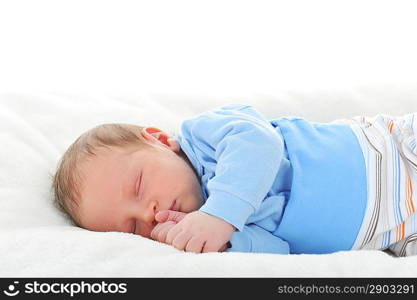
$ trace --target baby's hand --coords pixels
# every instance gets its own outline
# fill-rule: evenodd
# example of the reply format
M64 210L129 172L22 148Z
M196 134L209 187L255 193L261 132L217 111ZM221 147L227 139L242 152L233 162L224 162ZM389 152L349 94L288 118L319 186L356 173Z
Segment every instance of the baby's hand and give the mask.
M151 239L156 240L160 242L165 243L167 234L169 230L173 227L187 215L187 214L182 212L166 210L167 211L162 211L158 215L157 221L160 222L155 226L151 232L150 237L151 235ZM163 221L160 220L165 220Z
M151 233L151 237L165 243L173 246L178 249L193 252L200 253L224 251L235 229L234 226L219 218L200 211L195 211L189 214L185 214L178 212L168 212L163 211L156 215L157 222L164 222L161 226L157 225ZM170 222L179 222L175 225Z

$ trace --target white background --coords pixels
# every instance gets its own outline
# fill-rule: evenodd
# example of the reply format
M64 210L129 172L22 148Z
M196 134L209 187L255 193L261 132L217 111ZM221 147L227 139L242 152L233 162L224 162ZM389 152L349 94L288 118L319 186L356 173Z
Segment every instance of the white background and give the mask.
M124 0L110 1L99 0L43 1L0 0L0 91L65 91L87 93L97 92L115 95L133 94L142 92L216 94L272 93L283 88L326 87L360 85L376 82L417 82L417 1L352 1L302 1L298 0L284 1L173 1L128 1Z
M50 178L62 153L82 132L100 123L131 123L171 130L178 127L181 121L215 106L232 102L253 105L269 118L296 114L309 120L326 121L358 115L372 116L377 113L402 114L417 111L417 80L416 1L352 1L261 1L122 1L0 0L0 179L0 277L182 277L417 277L417 256L395 259L382 252L366 251L352 251L321 255L272 256L267 254L231 253L214 253L207 256L181 252L172 247L133 235L114 232L98 233L67 225L69 221L57 213L51 202ZM151 97L141 97L142 93L152 93ZM364 88L348 88L357 84ZM18 93L2 94L4 90ZM294 91L280 93L285 88ZM382 88L372 89L373 83Z

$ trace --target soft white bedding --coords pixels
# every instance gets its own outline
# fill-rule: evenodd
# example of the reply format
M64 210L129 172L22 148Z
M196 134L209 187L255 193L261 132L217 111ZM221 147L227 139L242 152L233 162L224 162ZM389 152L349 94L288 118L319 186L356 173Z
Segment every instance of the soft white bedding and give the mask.
M134 235L114 232L103 233L93 232L70 226L69 221L55 210L51 203L50 178L62 153L77 136L94 125L105 122L122 122L157 126L172 132L177 132L182 119L210 108L228 103L242 103L251 104L270 118L286 115L298 115L313 121L330 121L334 119L358 115L373 115L379 113L398 115L417 110L417 84L381 85L321 90L287 90L273 95L257 94L238 96L217 96L166 94L150 94L113 97L96 95L52 94L0 94L0 136L2 143L0 152L0 277L40 277L44 276L69 277L189 277L346 277L367 276L378 277L417 276L417 257L395 258L383 252L373 251L353 251L322 255L289 255L285 256L268 254L226 253L193 254L181 252L169 246Z

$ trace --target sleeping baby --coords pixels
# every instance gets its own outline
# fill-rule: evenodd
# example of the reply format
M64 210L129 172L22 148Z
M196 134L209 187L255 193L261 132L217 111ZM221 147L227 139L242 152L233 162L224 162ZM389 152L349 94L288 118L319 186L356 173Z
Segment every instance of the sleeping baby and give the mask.
M60 161L53 182L56 205L71 217L75 225L94 231L116 231L135 234L171 245L177 249L195 253L216 252L246 252L287 254L292 253L331 253L336 251L365 249L386 250L398 256L416 254L417 227L416 223L417 149L416 145L417 131L417 114L392 117L381 115L370 117L361 116L324 123L311 122L299 117L285 117L269 120L252 106L233 104L212 109L182 122L180 135L171 134L154 127L145 127L129 124L103 124L91 129L80 136L67 150Z

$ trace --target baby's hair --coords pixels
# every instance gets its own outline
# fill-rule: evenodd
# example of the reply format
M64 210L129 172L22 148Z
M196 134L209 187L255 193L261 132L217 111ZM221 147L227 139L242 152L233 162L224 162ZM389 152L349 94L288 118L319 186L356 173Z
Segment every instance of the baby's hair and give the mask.
M81 169L82 163L97 155L97 151L101 148L120 147L133 146L139 149L144 148L151 148L140 133L145 128L140 126L129 124L122 124L105 124L99 125L85 132L72 143L63 155L58 163L57 169L53 177L54 205L63 213L68 216L75 225L81 227L77 214L76 208L79 206L80 196L80 187L83 179Z

